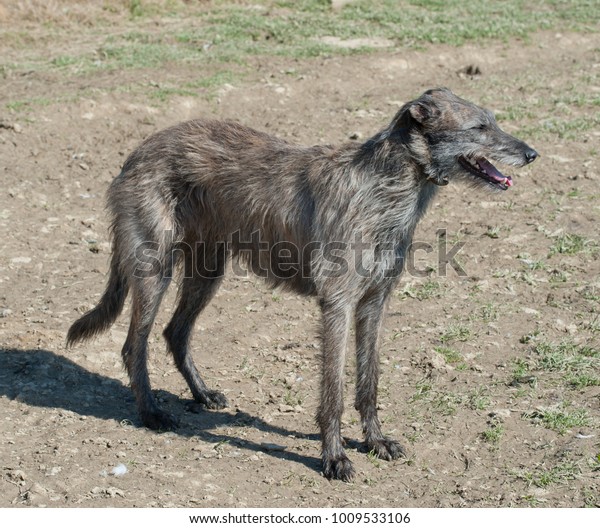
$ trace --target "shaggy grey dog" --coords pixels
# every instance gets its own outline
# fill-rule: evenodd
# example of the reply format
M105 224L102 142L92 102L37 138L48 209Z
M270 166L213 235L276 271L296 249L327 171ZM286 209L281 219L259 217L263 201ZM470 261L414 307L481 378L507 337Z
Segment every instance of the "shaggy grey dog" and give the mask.
M108 203L112 216L113 251L108 286L98 305L74 323L68 332L68 345L88 338L108 328L120 314L129 291L132 297L131 324L122 354L143 423L154 430L176 427L175 421L158 407L151 391L147 368L147 340L162 298L178 263L183 270L178 305L164 333L169 348L196 401L214 410L227 406L225 396L206 387L191 357L189 343L194 322L218 289L229 257L237 257L273 285L318 297L322 312L322 380L317 420L321 433L324 476L348 481L354 475L352 464L344 452L340 426L343 408L343 373L350 325L355 323L357 366L356 401L364 432L366 449L389 461L404 454L400 445L382 434L376 408L379 369L378 341L386 299L396 284L416 226L438 189L452 180L464 180L490 190L505 190L512 185L511 177L502 175L489 160L520 167L535 160L537 153L526 144L501 130L490 112L458 97L446 89L433 89L403 106L389 125L363 144L300 147L232 122L198 120L182 123L151 136L131 154L109 188Z

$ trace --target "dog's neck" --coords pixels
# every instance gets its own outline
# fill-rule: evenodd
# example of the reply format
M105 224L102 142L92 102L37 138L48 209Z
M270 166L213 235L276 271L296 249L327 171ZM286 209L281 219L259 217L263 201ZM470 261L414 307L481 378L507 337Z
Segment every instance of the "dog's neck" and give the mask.
M360 145L351 147L351 163L355 170L362 174L362 184L372 188L370 192L377 195L376 210L371 213L377 215L378 231L389 240L403 240L410 239L417 224L426 211L439 187L428 179L427 167L418 160L417 154L422 158L429 154L423 150L427 147L416 138L411 139L405 136L383 137L379 134Z

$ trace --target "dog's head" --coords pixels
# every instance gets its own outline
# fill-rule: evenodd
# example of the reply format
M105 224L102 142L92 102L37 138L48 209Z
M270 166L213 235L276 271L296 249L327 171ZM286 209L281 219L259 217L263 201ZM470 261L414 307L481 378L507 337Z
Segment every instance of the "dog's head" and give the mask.
M394 119L389 129L390 137L403 137L413 155L415 162L421 166L425 178L438 185L446 185L452 178L467 178L472 182L483 185L489 188L507 190L513 183L511 177L503 175L490 161L520 167L532 162L538 157L537 152L523 142L501 130L491 112L456 96L449 89L441 88L427 91L421 97L404 105Z

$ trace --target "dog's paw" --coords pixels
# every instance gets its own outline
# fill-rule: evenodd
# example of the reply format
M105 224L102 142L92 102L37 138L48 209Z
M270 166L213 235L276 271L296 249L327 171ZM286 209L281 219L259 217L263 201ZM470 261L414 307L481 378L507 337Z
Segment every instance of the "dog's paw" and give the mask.
M168 431L176 429L178 426L177 420L167 413L157 408L150 411L142 412L141 417L143 424L150 429L158 431Z
M397 441L387 438L386 438L365 442L365 447L367 452L372 453L381 459L389 461L397 459L402 457L406 457L406 453L403 447Z
M198 395L199 396L195 398L197 402L203 406L208 409L216 410L221 409L228 407L228 401L226 397L221 393L217 391L206 391Z
M349 482L354 478L355 474L352 463L346 455L342 455L334 458L323 458L323 473L326 478L330 479L341 480L345 482Z

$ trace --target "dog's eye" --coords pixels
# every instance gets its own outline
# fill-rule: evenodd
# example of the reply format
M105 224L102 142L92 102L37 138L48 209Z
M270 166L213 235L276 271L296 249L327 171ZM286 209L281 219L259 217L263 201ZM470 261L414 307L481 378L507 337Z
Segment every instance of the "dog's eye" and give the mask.
M485 124L480 124L470 128L473 130L485 130L487 127L487 125Z

